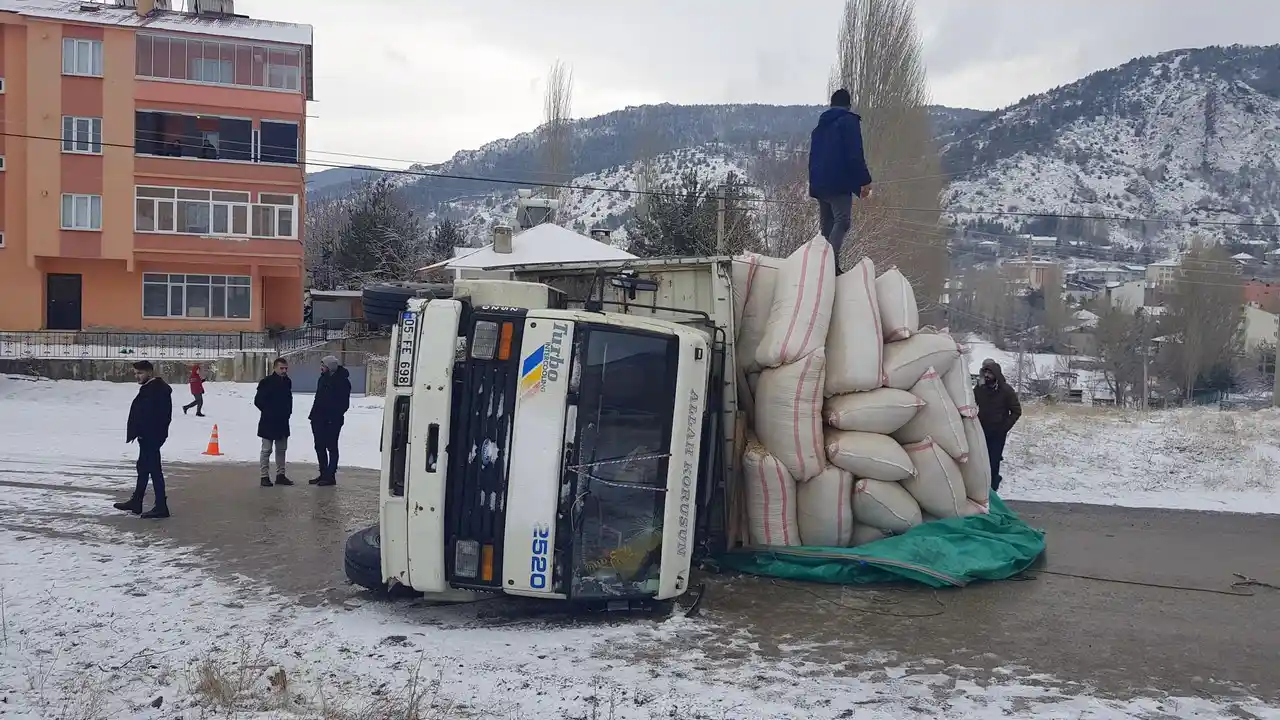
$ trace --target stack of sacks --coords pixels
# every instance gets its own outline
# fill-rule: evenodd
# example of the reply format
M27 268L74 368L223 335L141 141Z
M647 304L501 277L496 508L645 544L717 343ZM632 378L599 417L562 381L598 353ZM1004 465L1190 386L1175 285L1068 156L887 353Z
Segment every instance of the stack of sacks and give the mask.
M854 546L904 532L926 520L984 513L990 481L989 464L962 349L950 335L921 327L913 288L895 267L877 277L874 263L867 258L837 278L829 245L819 236L784 260L751 255L735 259L734 274L740 397L755 430L743 464L753 545Z
M735 289L735 307L741 307L735 347L741 379L747 387L741 391L757 442L744 460L744 473L750 479L750 468L773 463L777 482L790 484L785 492L773 492L766 498L747 481L748 490L758 502L748 502L750 528L763 532L766 518L795 517L797 496L804 520L795 536L773 532L752 539L771 545L803 544L847 543L852 531L851 493L853 478L829 471L822 440L823 389L827 360L824 348L834 295L835 265L831 246L819 235L784 260L749 255L734 262L734 279L744 287ZM813 488L796 488L812 481L818 482ZM817 516L812 512L826 508Z

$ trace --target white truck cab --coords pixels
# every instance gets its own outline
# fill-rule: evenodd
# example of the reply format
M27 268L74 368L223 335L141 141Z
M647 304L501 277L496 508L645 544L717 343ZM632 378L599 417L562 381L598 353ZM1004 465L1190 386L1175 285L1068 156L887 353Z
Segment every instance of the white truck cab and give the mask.
M376 537L383 586L410 588L434 600L453 601L484 591L589 603L665 600L679 596L689 588L711 363L708 333L670 320L583 309L556 309L556 291L540 283L493 280L458 280L454 299L411 299L392 335L382 442L380 521Z

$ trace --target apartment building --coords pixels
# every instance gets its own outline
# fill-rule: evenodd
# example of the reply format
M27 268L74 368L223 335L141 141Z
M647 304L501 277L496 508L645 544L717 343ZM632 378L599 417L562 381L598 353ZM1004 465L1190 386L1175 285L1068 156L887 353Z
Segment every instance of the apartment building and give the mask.
M100 328L159 331L253 330L301 325L304 268L302 246L306 103L311 99L312 29L307 25L257 20L235 14L232 0L189 0L180 8L165 0L0 0L0 288L0 330L72 330Z

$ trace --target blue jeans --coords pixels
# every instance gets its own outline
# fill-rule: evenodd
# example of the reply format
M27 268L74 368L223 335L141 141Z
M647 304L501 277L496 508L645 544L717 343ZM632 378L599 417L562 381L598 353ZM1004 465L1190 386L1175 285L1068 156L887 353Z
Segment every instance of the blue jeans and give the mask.
M845 237L851 227L851 221L853 194L838 194L818 198L820 213L821 231L832 247L836 262L836 270L840 271L840 257L842 245Z

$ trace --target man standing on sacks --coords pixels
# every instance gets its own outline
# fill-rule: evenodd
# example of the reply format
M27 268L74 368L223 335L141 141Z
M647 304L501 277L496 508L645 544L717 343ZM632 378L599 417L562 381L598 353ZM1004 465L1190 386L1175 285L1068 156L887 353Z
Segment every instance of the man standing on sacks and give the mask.
M975 402L978 408L978 418L986 440L991 468L991 489L998 492L1001 481L1000 468L1007 436L1023 413L1016 391L1006 382L1000 364L989 358L983 361L980 372L980 379L974 389Z
M822 113L817 125L812 132L809 159L809 194L819 202L821 232L831 245L835 259L836 275L841 274L840 258L843 241L851 226L853 197L869 198L872 180L865 157L860 116L851 110L851 95L846 89L838 89L831 96L831 107Z

